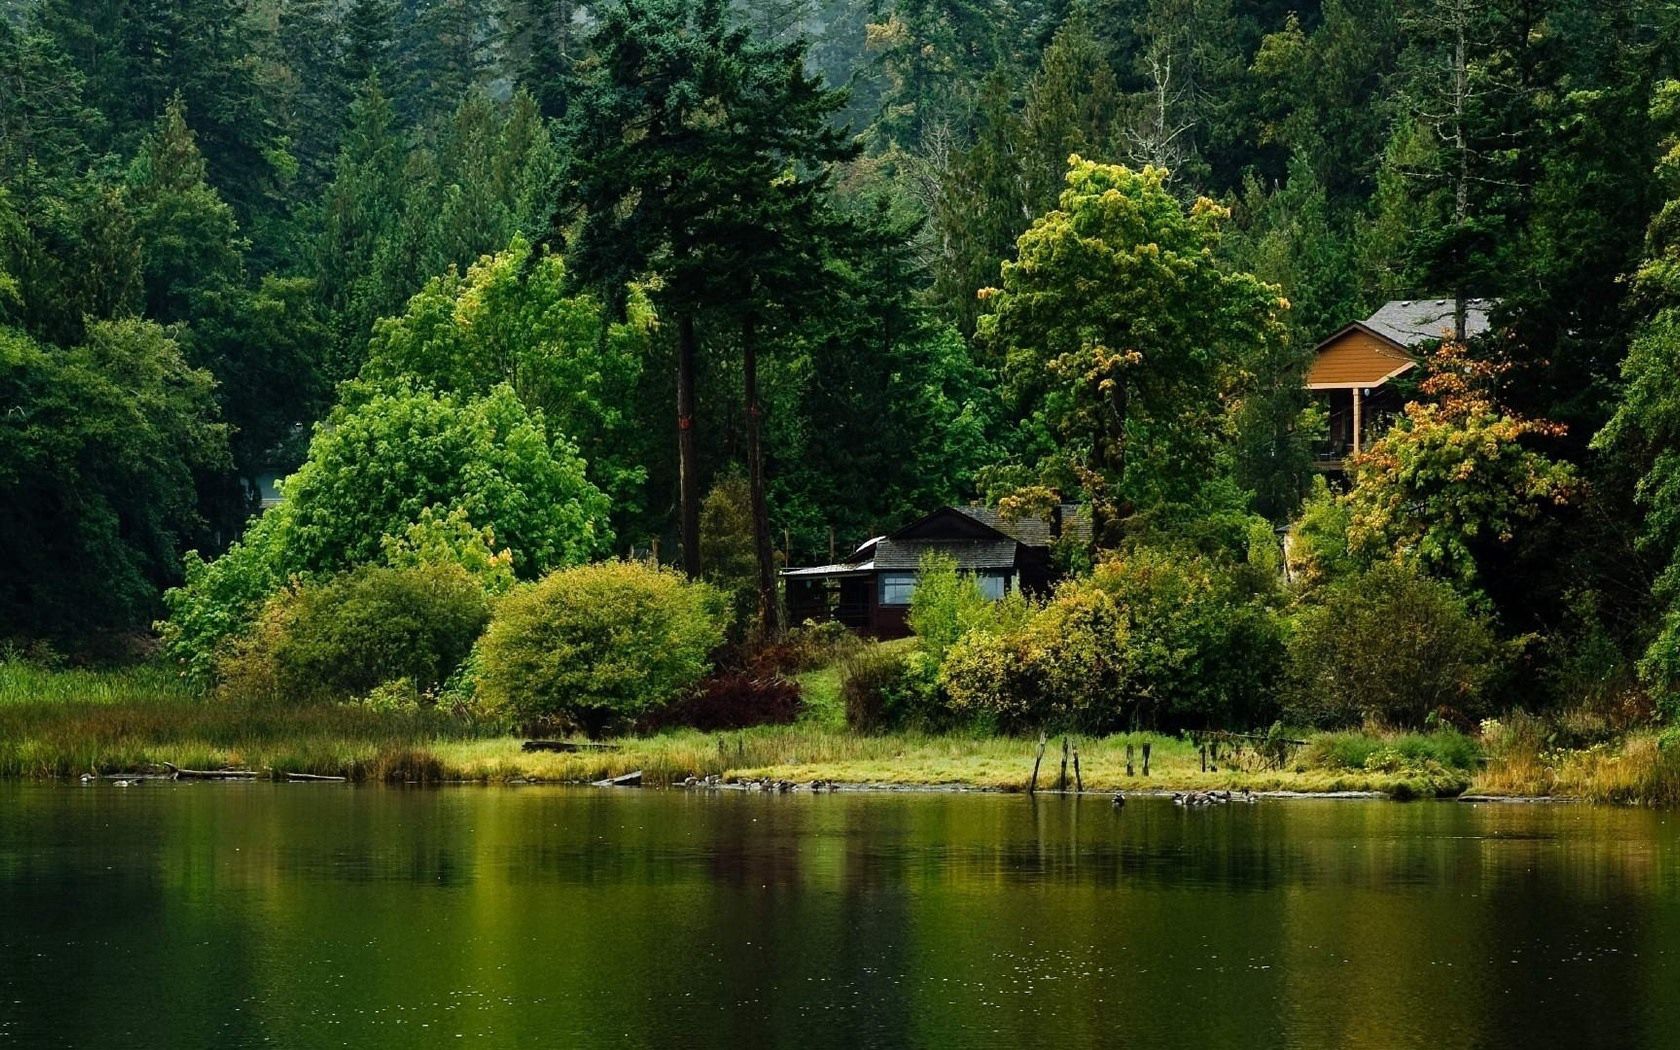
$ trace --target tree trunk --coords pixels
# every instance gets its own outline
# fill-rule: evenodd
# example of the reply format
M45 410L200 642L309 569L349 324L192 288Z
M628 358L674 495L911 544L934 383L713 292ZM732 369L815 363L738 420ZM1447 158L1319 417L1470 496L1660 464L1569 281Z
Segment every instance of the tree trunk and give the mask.
M780 630L774 559L766 495L762 432L762 409L758 394L757 371L756 323L750 316L742 322L743 381L747 421L747 453L751 510L758 581L757 611L761 630L766 640L778 637Z
M679 476L679 524L684 572L692 578L699 578L701 572L699 515L700 504L697 449L697 440L694 428L696 336L692 313L684 312L678 319L677 412Z
M1468 263L1465 233L1469 211L1469 149L1466 130L1468 87L1466 29L1467 12L1462 4L1455 10L1456 34L1454 65L1454 137L1458 163L1455 190L1456 255L1454 299L1454 341L1461 344L1466 340L1467 314L1465 281Z

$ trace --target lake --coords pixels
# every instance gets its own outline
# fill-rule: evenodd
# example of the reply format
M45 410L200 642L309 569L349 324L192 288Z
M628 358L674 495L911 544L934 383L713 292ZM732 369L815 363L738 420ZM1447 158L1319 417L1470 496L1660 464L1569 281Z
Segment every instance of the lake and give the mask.
M1292 800L1188 810L1166 802L960 794L760 795L534 787L414 789L157 782L135 787L0 783L0 1044L34 1047L440 1047L444 1046L853 1047L1673 1047L1680 1044L1680 843L1674 815L1583 806Z

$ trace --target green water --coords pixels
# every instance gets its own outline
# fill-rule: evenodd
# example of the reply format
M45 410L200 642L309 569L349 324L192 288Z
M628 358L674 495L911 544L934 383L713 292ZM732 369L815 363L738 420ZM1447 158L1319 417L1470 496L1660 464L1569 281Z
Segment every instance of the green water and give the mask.
M409 790L316 785L150 784L137 788L0 783L0 1044L28 1047L421 1047L444 1046L852 1047L1674 1047L1680 1044L1680 843L1674 815L1570 806L1294 801L1191 811L1137 799L1117 813L1106 801L967 795L751 796L536 788Z

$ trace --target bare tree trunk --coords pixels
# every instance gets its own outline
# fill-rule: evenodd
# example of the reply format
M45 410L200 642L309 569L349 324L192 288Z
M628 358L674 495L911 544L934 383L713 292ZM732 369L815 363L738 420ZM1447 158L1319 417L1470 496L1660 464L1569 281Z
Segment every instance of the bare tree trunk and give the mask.
M1455 40L1453 101L1455 147L1458 154L1458 167L1455 190L1455 224L1457 228L1457 269L1454 293L1454 340L1461 344L1466 340L1467 308L1465 284L1466 250L1463 240L1469 209L1469 150L1466 127L1466 109L1468 89L1466 31L1467 13L1461 3L1455 10Z
M750 498L758 581L757 613L761 630L766 639L778 637L780 630L774 559L766 495L762 432L762 408L758 394L757 371L756 321L749 314L742 324L743 382L747 420L747 450Z
M678 319L677 411L679 477L679 511L680 533L684 572L692 578L698 578L701 573L699 514L700 506L697 448L697 440L694 428L696 336L692 314L686 311Z

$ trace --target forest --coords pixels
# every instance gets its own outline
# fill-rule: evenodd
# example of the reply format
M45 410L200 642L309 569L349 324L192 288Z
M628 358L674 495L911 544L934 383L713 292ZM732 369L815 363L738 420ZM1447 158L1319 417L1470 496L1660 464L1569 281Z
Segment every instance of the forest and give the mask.
M825 560L942 504L983 501L1024 517L1067 502L1090 509L1090 539L1057 551L1071 581L1044 601L978 602L948 565L924 565L915 655L854 657L847 701L854 725L1086 726L1459 725L1524 707L1573 744L1666 725L1680 692L1680 5L1653 0L1321 0L9 0L0 9L0 638L17 658L77 662L164 658L196 686L398 703L390 688L555 717L578 687L565 660L653 608L665 633L637 640L666 663L572 718L596 731L601 711L635 714L723 663L737 669L784 642L775 569ZM1394 425L1329 486L1312 464L1324 414L1302 384L1319 340L1393 299L1491 300L1492 328L1429 354Z

